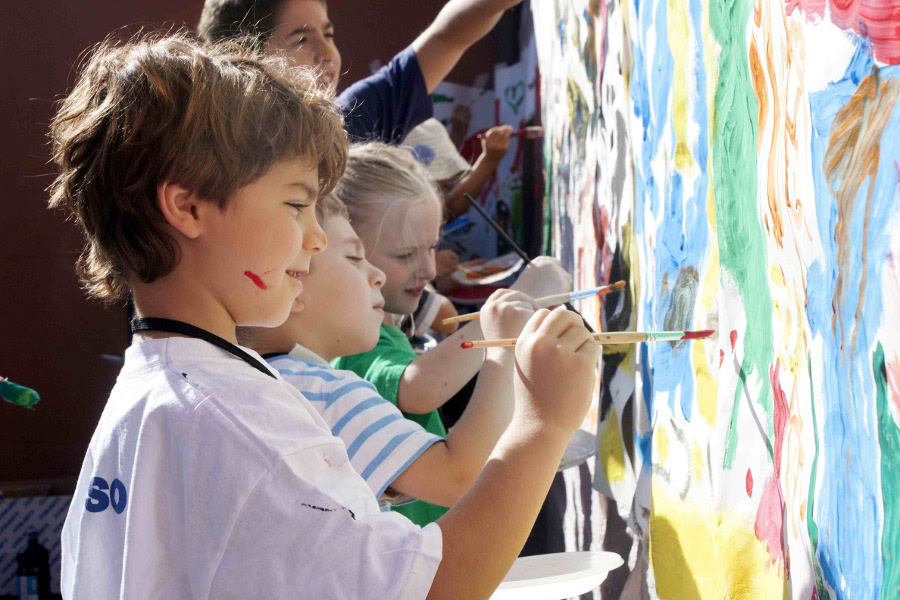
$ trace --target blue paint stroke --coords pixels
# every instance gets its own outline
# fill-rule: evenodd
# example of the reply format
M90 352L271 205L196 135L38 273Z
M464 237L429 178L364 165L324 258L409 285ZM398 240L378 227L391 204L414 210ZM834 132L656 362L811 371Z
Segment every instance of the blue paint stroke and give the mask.
M638 36L631 42L634 61L630 91L635 114L640 119L643 131L643 144L635 168L635 201L634 224L635 238L649 244L650 235L654 234L654 245L645 248L646 253L653 254L656 271L647 275L649 279L639 315L641 329L660 329L672 295L662 291L675 284L681 267L694 266L702 274L701 267L709 245L708 221L706 215L706 201L709 183L708 170L708 111L706 103L706 78L702 32L704 3L700 0L689 1L689 21L692 56L684 57L694 65L693 89L688 90L693 109L689 119L699 135L689 141L693 165L698 174L690 189L684 189L684 175L675 169L674 146L665 161L671 169L663 183L655 180L652 170L653 162L659 159L663 139L672 137L672 84L675 65L668 43L667 1L637 4ZM653 391L668 391L670 408L674 411L677 403L685 420L691 421L695 391L694 376L689 351L674 348L669 344L654 344L648 358L653 366ZM649 209L650 214L664 214L659 231L648 231L644 214ZM652 55L648 56L650 35L655 37Z
M819 235L823 245L823 257L809 267L807 315L813 337L824 341L819 375L822 379L823 435L819 476L820 486L815 503L815 520L820 535L815 555L823 576L838 599L876 599L881 596L882 566L880 551L882 516L879 471L875 382L872 376L871 351L882 316L881 272L890 250L890 239L895 233L887 228L899 207L894 161L900 158L900 111L894 110L881 139L881 157L872 200L868 232L868 261L863 265L860 252L869 180L862 182L852 218L850 238L853 244L842 306L834 306L849 328L855 321L862 272L867 271L867 283L855 351L851 356L849 346L841 350L840 329L832 331L832 303L839 266L834 232L838 216L836 199L832 194L822 167L832 123L838 111L850 98L872 67L871 50L864 39L842 80L811 96L813 172ZM900 67L881 68L882 78L900 77ZM884 590L885 598L897 592Z

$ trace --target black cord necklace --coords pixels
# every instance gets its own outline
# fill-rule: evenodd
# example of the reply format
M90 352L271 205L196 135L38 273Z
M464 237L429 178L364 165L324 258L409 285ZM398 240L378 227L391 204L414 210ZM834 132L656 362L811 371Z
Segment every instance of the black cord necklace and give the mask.
M159 331L180 334L204 340L228 352L244 361L256 369L272 378L276 378L269 369L258 360L234 344L222 338L203 329L178 320L148 317L132 319L130 327L132 333L147 331Z

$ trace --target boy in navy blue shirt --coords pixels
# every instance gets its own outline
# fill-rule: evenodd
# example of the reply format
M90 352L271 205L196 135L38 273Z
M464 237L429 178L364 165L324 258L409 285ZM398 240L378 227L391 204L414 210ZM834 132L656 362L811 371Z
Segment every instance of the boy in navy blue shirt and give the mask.
M352 141L377 141L397 144L417 125L433 116L430 94L452 69L467 49L491 30L505 10L519 4L522 0L452 0L445 5L432 24L407 47L375 74L352 85L336 98L345 116L345 126ZM297 65L318 68L321 84L336 87L341 67L341 57L334 40L334 27L329 18L325 0L206 0L198 28L202 37L208 41L217 41L239 35L259 35L268 50L283 53Z

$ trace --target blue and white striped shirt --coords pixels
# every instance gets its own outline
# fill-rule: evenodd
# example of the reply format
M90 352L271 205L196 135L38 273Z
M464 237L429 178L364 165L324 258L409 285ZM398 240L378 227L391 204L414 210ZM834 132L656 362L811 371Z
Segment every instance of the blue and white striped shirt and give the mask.
M344 441L352 465L367 483L377 498L381 497L390 484L430 446L444 439L430 433L417 423L404 418L397 407L380 396L374 386L351 371L333 369L326 361L306 348L296 345L289 354L268 357L267 362L280 373L285 380L301 392L324 419L334 434Z

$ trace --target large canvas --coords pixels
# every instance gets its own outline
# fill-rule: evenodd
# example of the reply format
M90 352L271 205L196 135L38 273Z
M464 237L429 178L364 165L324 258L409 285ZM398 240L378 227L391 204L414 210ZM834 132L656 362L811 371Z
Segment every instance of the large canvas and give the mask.
M597 489L616 500L638 542L628 562L633 570L623 596L671 599L799 598L900 599L900 109L900 3L896 0L610 0L543 0L532 2L542 83L542 117L547 130L544 151L548 246L574 273L581 288L626 278L628 291L582 307L588 320L609 330L716 329L713 341L605 347L599 388Z

